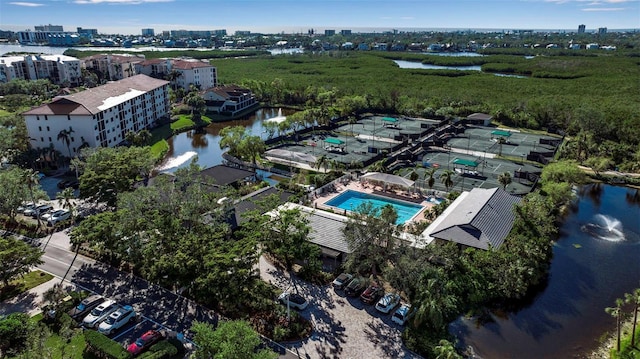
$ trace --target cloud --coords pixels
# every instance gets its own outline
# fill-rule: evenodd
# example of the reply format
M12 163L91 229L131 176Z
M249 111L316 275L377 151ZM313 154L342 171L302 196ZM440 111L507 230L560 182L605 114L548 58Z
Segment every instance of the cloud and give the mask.
M9 4L11 5L29 7L36 7L45 6L45 5L40 3L24 2L10 2Z
M589 12L606 12L619 11L623 11L627 9L625 8L620 7L616 8L603 8L597 7L599 8L585 8L581 9L582 11Z
M74 0L73 2L77 4L102 4L125 5L136 5L146 3L158 3L171 2L175 0Z

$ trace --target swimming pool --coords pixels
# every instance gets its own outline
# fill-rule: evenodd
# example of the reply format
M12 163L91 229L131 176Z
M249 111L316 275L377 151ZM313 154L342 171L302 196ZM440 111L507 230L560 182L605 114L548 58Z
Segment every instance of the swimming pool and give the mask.
M348 190L343 193L333 198L325 203L326 205L350 211L355 211L362 203L371 202L375 209L379 209L388 204L394 207L398 216L395 224L403 224L408 221L421 211L424 207L416 204L392 199L375 195L360 192L351 190Z

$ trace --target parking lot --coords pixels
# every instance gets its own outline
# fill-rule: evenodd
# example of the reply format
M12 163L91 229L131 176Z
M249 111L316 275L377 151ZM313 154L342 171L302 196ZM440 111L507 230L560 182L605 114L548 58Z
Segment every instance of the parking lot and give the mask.
M359 298L346 297L343 291L335 291L331 285L320 286L308 283L296 278L291 278L285 273L274 268L268 261L261 257L260 262L261 277L282 289L296 291L309 301L309 306L300 314L312 322L313 328L311 337L302 341L285 345L302 358L353 358L421 358L403 346L401 336L403 328L391 321L392 312L388 314L379 313L372 305L364 305Z

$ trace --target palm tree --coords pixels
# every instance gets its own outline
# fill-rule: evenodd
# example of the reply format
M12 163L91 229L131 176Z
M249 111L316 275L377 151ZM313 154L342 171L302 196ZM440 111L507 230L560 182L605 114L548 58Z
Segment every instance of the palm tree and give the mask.
M609 307L605 309L605 313L606 312L616 319L617 336L617 340L616 351L618 352L620 351L621 331L621 324L622 310L621 308L624 303L622 299L616 299L615 304L617 305L614 307Z
M456 351L455 347L452 343L445 339L441 339L438 344L438 345L434 347L434 352L437 354L436 359L458 359L462 358Z
M633 310L634 316L632 326L631 348L635 348L635 335L637 323L638 312L640 309L640 288L639 288L630 293L625 294L625 303L633 305Z
M435 183L435 173L437 170L437 168L435 168L431 167L425 171L424 178L426 181L429 188L432 189Z
M65 130L61 130L57 136L57 140L60 140L64 142L68 150L69 158L71 158L72 157L70 149L71 135L74 131L71 126L70 128L69 126L69 130L63 129Z
M322 168L323 166L325 173L327 168L328 162L328 157L325 155L321 155L316 159L315 166L316 169L320 170L321 166Z
M502 185L504 190L506 190L506 187L512 182L512 178L510 173L508 172L504 172L498 176L498 182Z
M184 102L191 107L191 115L194 122L198 123L200 120L202 115L206 109L206 103L203 97L196 91L191 91L185 98Z
M440 179L443 184L444 184L447 190L448 193L449 189L449 188L453 186L453 177L455 173L455 172L450 170L446 170L440 175Z
M35 205L36 203L34 192L34 187L39 186L39 176L37 172L31 169L27 169L24 174L25 178L24 179L27 185L32 203ZM40 217L38 213L37 214L36 218L37 219L38 229L40 229L41 225Z
M387 168L385 164L386 160L387 159L383 159L376 162L370 166L369 170L373 172L379 172L383 173L387 171Z
M181 72L174 69L167 75L167 80L170 81L171 84L174 91L176 90L177 85L177 81L182 75L182 73Z

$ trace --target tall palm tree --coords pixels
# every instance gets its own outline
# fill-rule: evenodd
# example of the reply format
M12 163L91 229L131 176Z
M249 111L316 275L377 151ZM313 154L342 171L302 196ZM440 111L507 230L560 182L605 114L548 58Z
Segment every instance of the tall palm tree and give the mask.
M374 163L370 166L369 170L373 172L378 172L385 173L387 170L387 168L385 164L386 160L387 159L382 159Z
M510 172L502 172L498 177L498 181L500 185L502 185L504 190L506 190L506 187L512 182L512 178Z
M323 166L325 173L327 168L328 162L329 161L327 156L325 155L321 155L316 159L315 166L316 169L320 170L321 166L322 168Z
M457 353L453 344L445 339L439 341L438 345L434 347L434 352L437 354L436 359L459 359L463 357Z
M618 298L615 302L616 306L614 307L609 307L604 310L613 317L616 318L617 338L616 351L619 352L620 350L621 332L622 306L625 302L623 300Z
M29 193L31 200L34 205L36 204L36 200L34 194L34 190L39 184L39 180L40 178L37 172L32 169L29 169L24 172L24 179L29 191ZM41 226L40 215L36 216L38 227L39 230Z
M625 294L625 303L633 305L633 310L634 316L632 326L631 348L635 347L635 335L637 324L638 313L640 309L640 288L639 288L630 293Z
M177 85L177 81L182 75L182 73L181 72L174 69L167 74L167 80L170 81L171 84L174 91L176 90Z
M70 149L71 135L74 131L70 126L68 130L65 129L60 131L58 135L57 136L57 140L61 140L66 146L68 150L69 158L73 157L72 156Z
M455 173L455 172L450 170L446 170L440 175L440 179L443 184L444 184L447 190L448 193L449 189L449 188L453 186L453 177Z
M431 167L425 171L424 178L426 181L429 188L430 189L432 189L435 183L435 176L434 176L437 170L437 168Z

